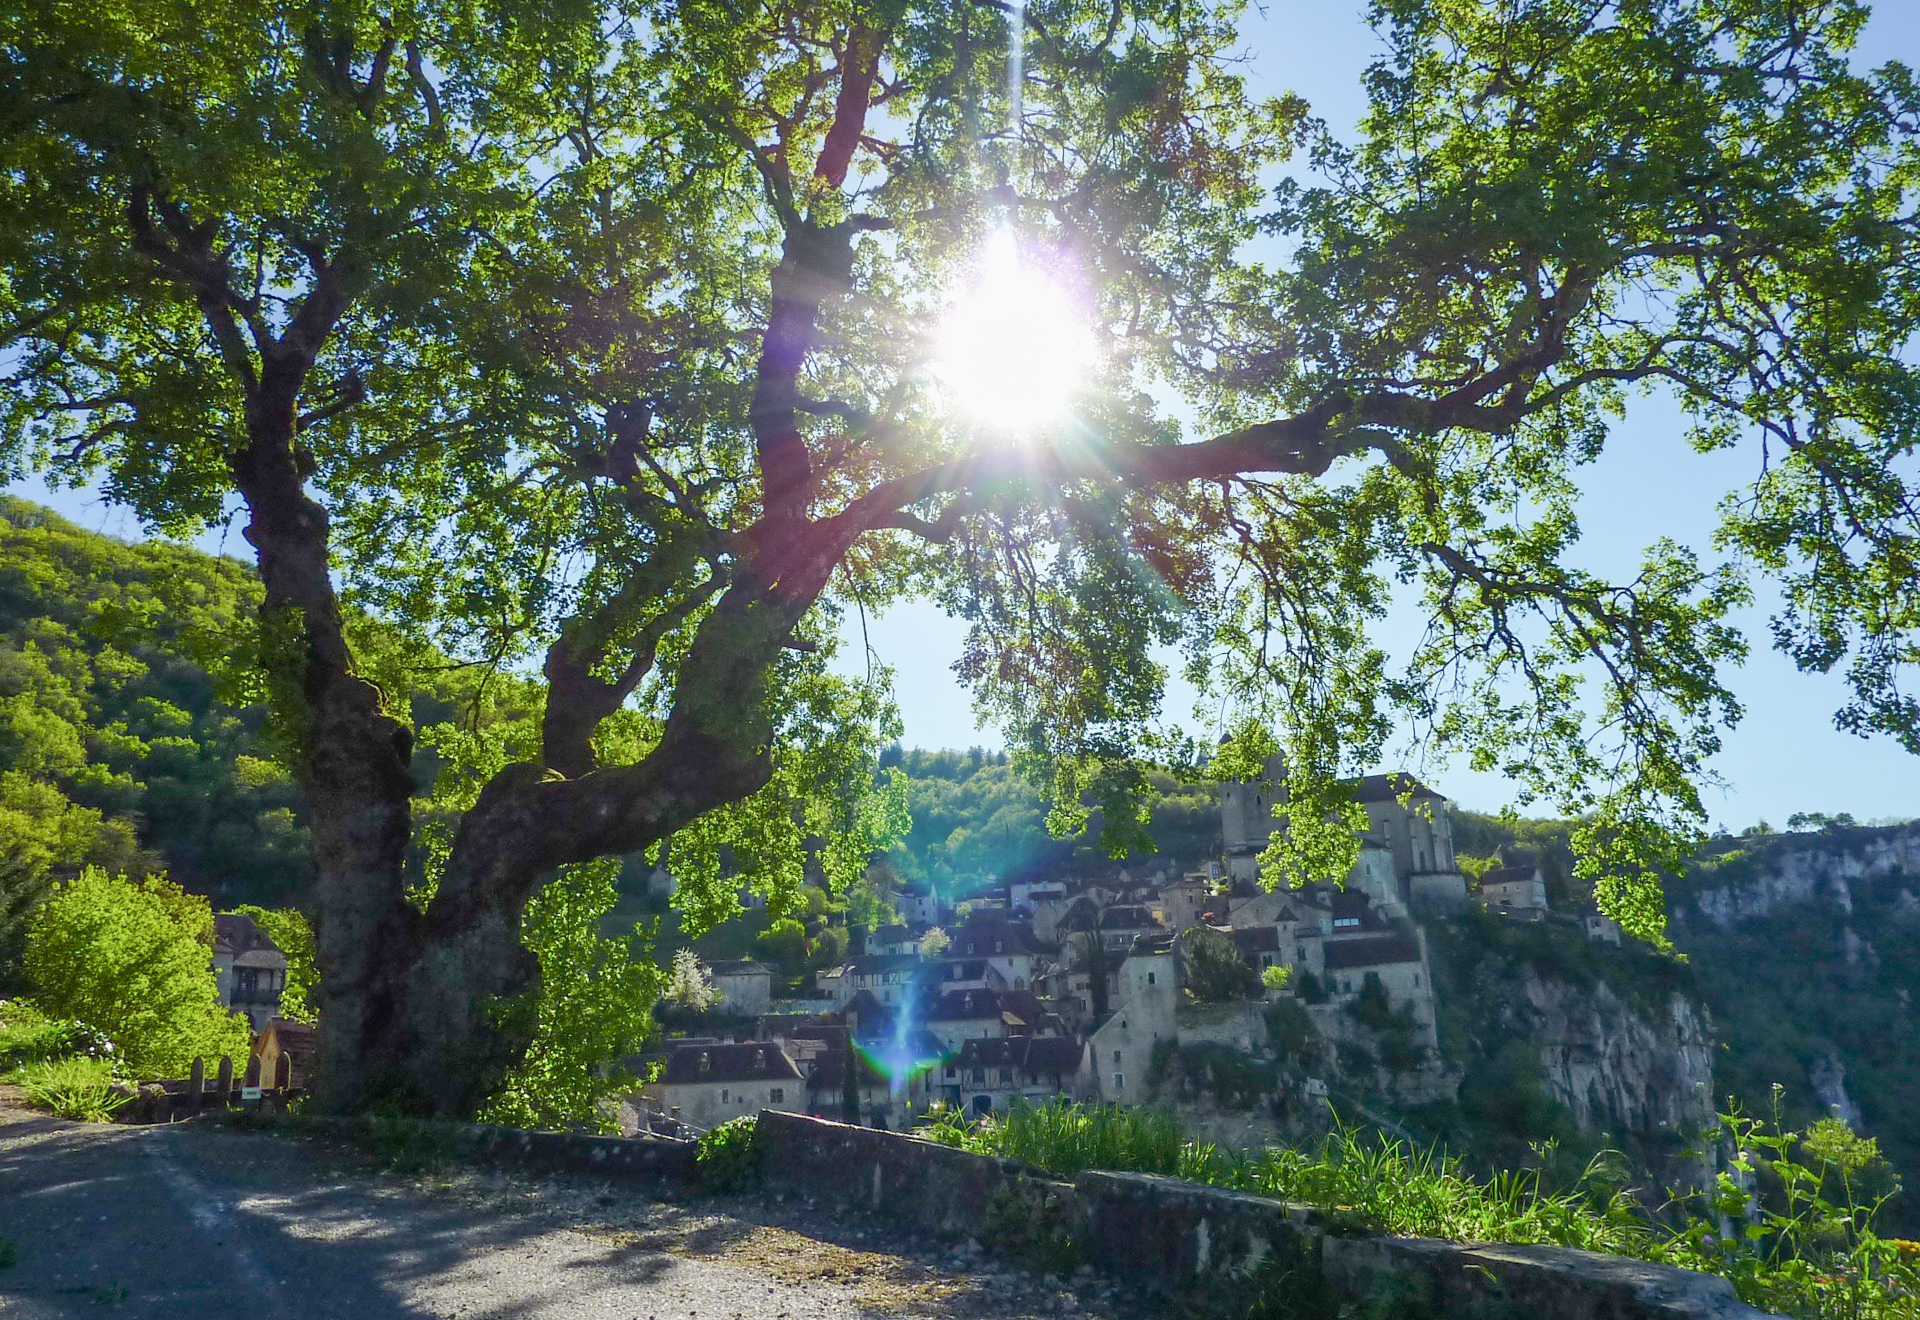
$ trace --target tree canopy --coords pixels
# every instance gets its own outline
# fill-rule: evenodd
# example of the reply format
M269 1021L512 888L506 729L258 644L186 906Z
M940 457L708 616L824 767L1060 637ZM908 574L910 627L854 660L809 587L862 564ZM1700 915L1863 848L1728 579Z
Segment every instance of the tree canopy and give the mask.
M1840 721L1920 746L1920 709L1900 684L1915 654L1913 132L1920 101L1906 69L1854 70L1859 4L1792 0L1380 0L1371 11L1386 42L1356 141L1336 142L1297 99L1249 95L1231 3L792 0L576 3L57 4L33 0L0 18L0 331L5 461L95 477L157 528L187 531L241 506L264 592L249 650L295 758L312 829L326 1099L472 1111L521 1055L532 1030L489 1006L533 988L519 916L556 869L638 849L668 860L693 927L731 913L733 870L780 898L797 892L808 838L829 881L842 884L904 828L899 781L872 771L893 728L884 671L847 681L828 666L846 613L927 595L971 623L962 676L1053 794L1052 827L1070 833L1098 806L1109 848L1139 841L1146 758L1192 754L1161 726L1159 645L1178 645L1235 730L1223 766L1285 750L1292 803L1274 871L1298 879L1343 875L1352 847L1338 776L1371 762L1396 717L1580 820L1582 864L1605 906L1644 936L1663 922L1648 868L1698 827L1703 766L1738 707L1722 676L1746 644L1726 620L1756 569L1783 587L1774 640L1806 669L1845 668L1854 693ZM999 232L1083 299L1094 353L1068 418L1010 428L978 422L933 371L946 306ZM1576 568L1574 496L1629 396L1671 390L1693 418L1692 445L1750 449L1755 480L1726 501L1719 551L1657 543L1629 582ZM533 736L460 749L473 779L421 885L406 870L415 845L407 669L444 662L539 669ZM1430 625L1408 669L1392 673L1372 631L1397 583L1421 600Z

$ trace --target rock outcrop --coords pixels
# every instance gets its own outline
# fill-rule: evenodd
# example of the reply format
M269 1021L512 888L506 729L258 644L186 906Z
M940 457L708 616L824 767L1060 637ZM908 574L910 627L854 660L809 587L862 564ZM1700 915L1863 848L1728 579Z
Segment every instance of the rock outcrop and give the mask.
M1706 1011L1682 992L1668 992L1662 1005L1629 1006L1604 982L1580 988L1528 968L1518 971L1498 1010L1503 1025L1538 1049L1547 1094L1568 1110L1577 1126L1593 1132L1692 1135L1712 1123L1713 1038Z
M1848 916L1854 912L1856 886L1906 874L1920 873L1920 826L1888 829L1768 837L1752 865L1728 883L1707 883L1694 892L1691 902L1685 905L1719 927L1769 917L1786 907L1828 901Z

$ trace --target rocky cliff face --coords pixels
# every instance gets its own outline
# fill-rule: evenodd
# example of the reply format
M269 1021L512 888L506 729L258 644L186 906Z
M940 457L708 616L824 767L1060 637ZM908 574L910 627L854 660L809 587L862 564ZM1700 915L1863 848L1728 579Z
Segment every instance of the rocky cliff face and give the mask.
M1877 1142L1911 1187L1920 1186L1920 1019L1913 1000L1920 983L1920 824L1726 840L1705 856L1674 895L1672 938L1690 957L1726 1048L1717 1059L1715 1099L1733 1096L1749 1111L1771 1112L1776 1085L1790 1127L1835 1113ZM1920 1229L1920 1198L1908 1193L1890 1208L1897 1228Z
M1526 967L1512 975L1495 1009L1501 1028L1538 1051L1546 1093L1569 1112L1577 1126L1592 1133L1691 1136L1712 1123L1713 1036L1705 1009L1680 991L1668 992L1665 1001L1628 1006L1604 981L1581 988Z
M1795 905L1828 903L1845 915L1854 915L1856 886L1877 887L1890 880L1896 887L1894 901L1904 906L1919 906L1908 877L1920 874L1920 827L1909 826L1895 829L1777 837L1753 846L1750 863L1722 884L1709 881L1696 889L1686 907L1720 928L1766 918Z

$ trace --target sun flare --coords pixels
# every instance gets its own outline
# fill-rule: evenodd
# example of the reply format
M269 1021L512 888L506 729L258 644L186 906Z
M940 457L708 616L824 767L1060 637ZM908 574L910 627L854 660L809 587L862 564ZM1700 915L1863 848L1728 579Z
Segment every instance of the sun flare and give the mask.
M1000 230L989 239L972 282L958 291L943 322L938 341L937 374L963 410L989 425L1016 430L1050 421L1062 415L1093 363L1094 342L1087 308L1050 270L1021 254L1011 234Z

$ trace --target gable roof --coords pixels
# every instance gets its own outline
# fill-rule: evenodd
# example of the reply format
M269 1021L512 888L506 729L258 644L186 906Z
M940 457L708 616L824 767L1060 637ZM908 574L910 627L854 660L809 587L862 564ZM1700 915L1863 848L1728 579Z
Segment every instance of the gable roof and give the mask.
M802 1080L800 1072L790 1057L779 1047L768 1043L750 1043L676 1046L668 1056L660 1081L667 1086L723 1082Z
M751 976L771 978L771 969L768 964L747 960L717 962L711 965L710 974L713 978Z
M214 951L228 953L239 957L249 954L268 954L273 956L264 960L254 960L253 965L284 966L284 954L252 917L236 913L223 913L214 916Z
M1400 934L1327 942L1324 951L1324 965L1327 971L1344 970L1418 962L1421 957L1419 944L1412 936Z
M1146 907L1134 903L1109 907L1101 916L1099 924L1102 930L1132 930L1154 931L1165 929Z
M1443 796L1404 772L1390 772L1364 776L1352 782L1353 800L1360 803L1398 802L1401 797L1410 794L1410 801L1446 800Z
M1481 876L1479 883L1481 888L1494 885L1545 881L1538 865L1517 865L1492 869Z
M1078 1071L1084 1058L1085 1046L1078 1039L1060 1036L1045 1037L974 1038L964 1041L953 1062L955 1066L968 1069L1014 1067L1031 1075L1042 1074L1067 1075Z
M850 960L845 967L850 975L862 976L884 975L890 973L907 970L922 964L921 956L917 952L891 955L867 955Z
M1277 927L1272 926L1235 928L1229 932L1232 941L1242 954L1265 953L1278 953L1280 946Z

